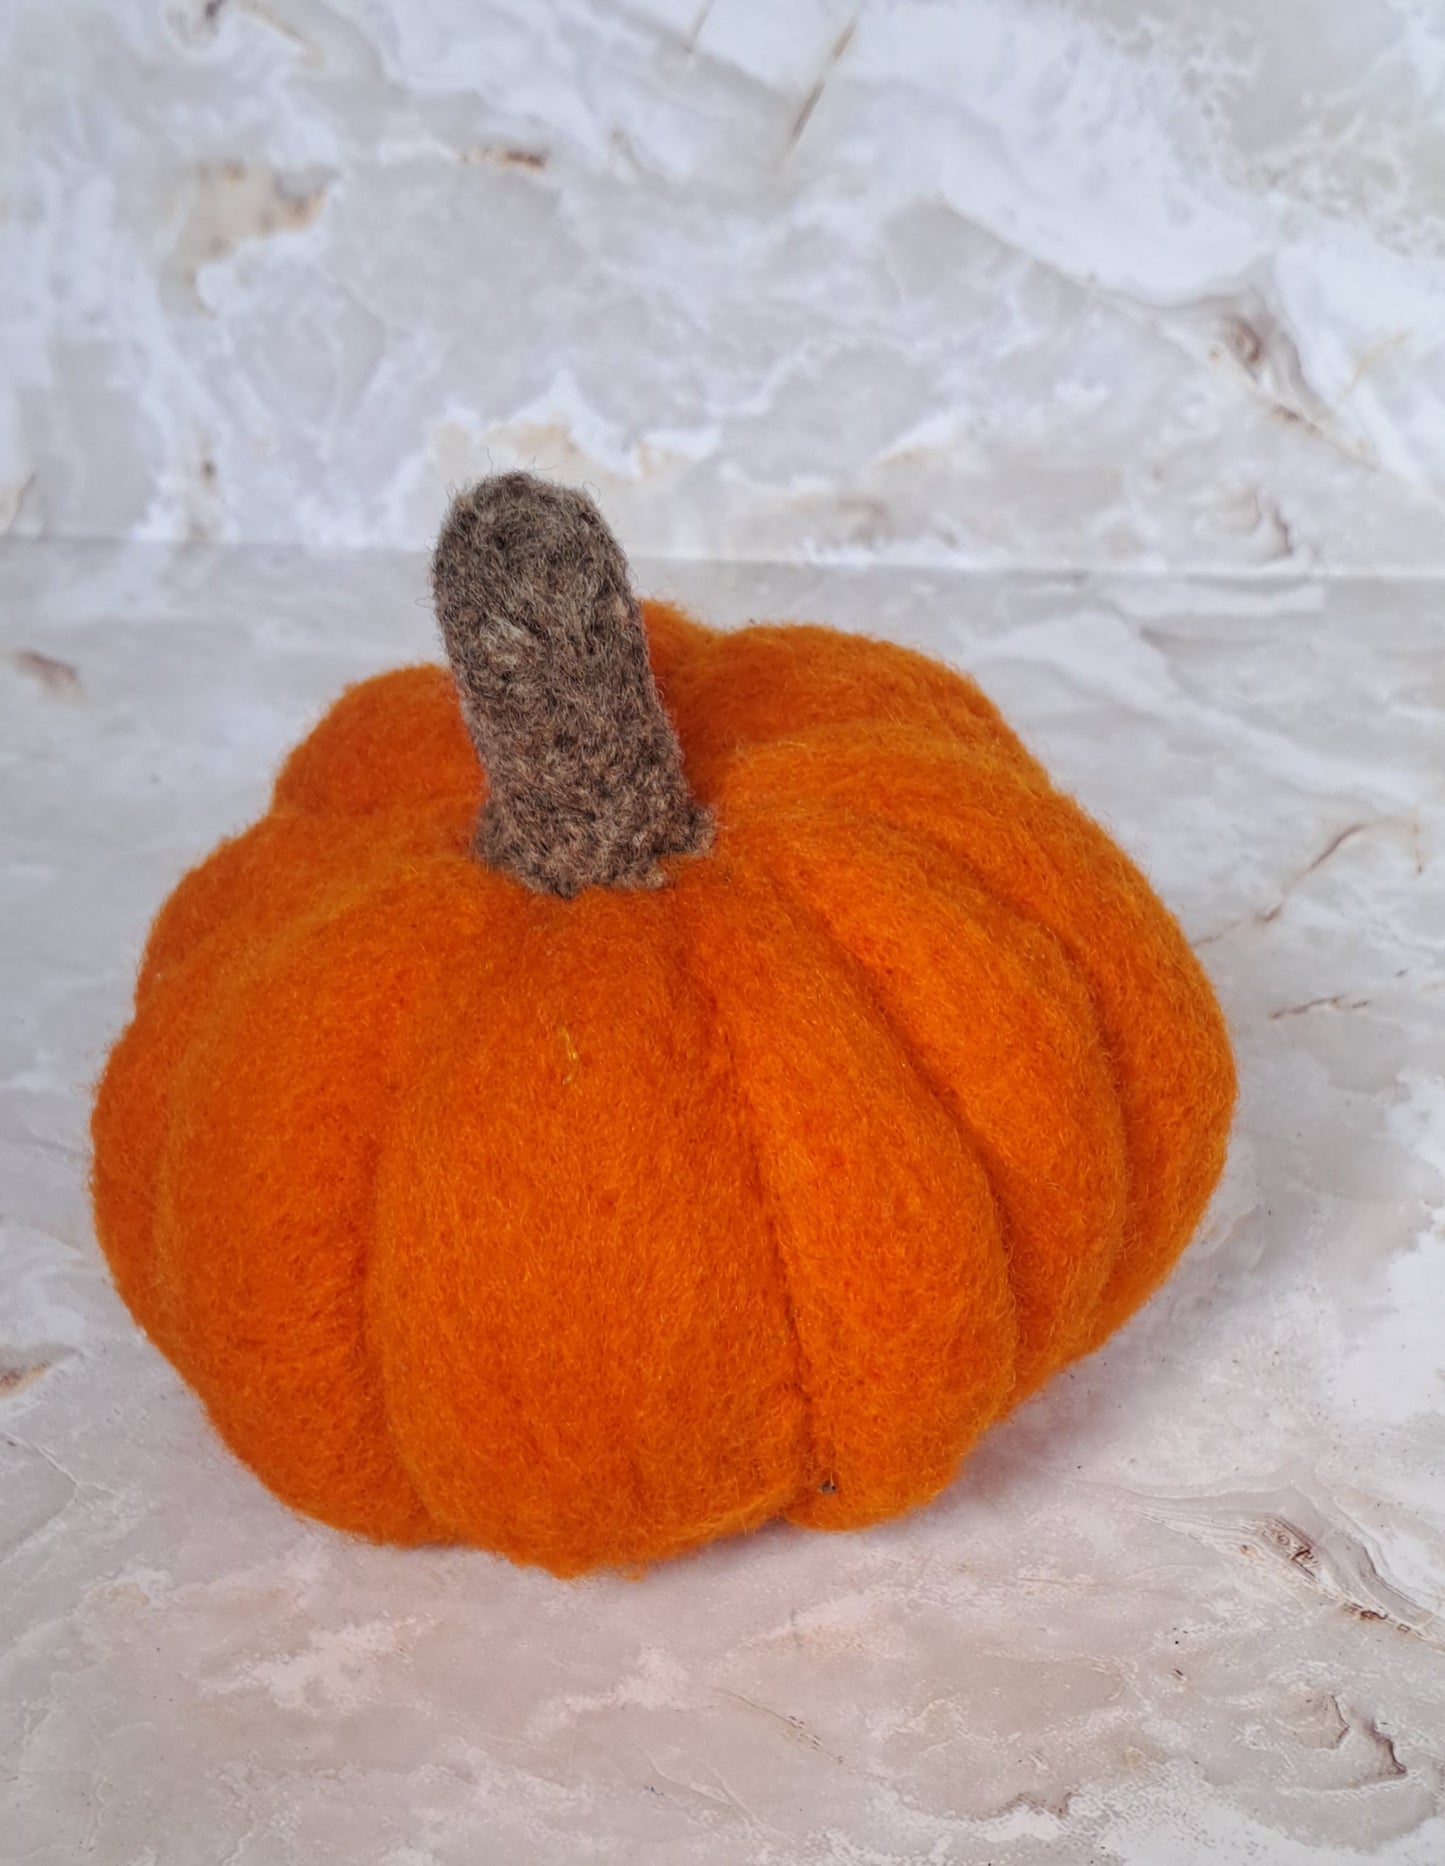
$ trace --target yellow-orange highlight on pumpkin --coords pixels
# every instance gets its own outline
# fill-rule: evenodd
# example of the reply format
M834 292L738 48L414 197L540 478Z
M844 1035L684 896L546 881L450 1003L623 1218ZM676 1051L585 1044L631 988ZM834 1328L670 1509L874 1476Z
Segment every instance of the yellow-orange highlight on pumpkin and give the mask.
M780 1516L816 1528L857 1528L925 1502L951 1481L979 1434L1148 1299L1188 1241L1221 1170L1235 1091L1230 1048L1214 994L1176 924L1132 863L1031 758L975 684L905 649L812 626L713 631L663 603L635 603L616 546L582 496L509 474L460 498L437 550L436 597L454 669L410 667L353 686L287 760L267 815L184 878L154 923L131 1021L108 1061L93 1113L95 1223L122 1296L238 1454L287 1503L341 1528L394 1542L466 1541L563 1574L653 1561Z

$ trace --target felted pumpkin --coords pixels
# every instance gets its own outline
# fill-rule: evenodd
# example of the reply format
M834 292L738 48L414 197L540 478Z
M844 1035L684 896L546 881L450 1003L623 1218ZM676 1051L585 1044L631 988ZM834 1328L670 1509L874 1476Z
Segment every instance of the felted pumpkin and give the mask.
M435 551L434 592L451 667L408 667L351 687L283 766L267 815L184 877L151 930L131 1024L109 1058L94 1108L94 1212L101 1241L130 1310L200 1396L223 1439L288 1503L341 1528L396 1542L466 1541L568 1576L601 1564L642 1565L777 1517L818 1529L856 1529L922 1503L950 1482L977 1437L1055 1371L1096 1346L1153 1292L1187 1241L1221 1169L1235 1085L1230 1050L1212 990L1174 921L1124 854L1045 774L974 684L915 652L814 626L711 630L664 603L637 604L620 551L585 496L508 474L458 499Z

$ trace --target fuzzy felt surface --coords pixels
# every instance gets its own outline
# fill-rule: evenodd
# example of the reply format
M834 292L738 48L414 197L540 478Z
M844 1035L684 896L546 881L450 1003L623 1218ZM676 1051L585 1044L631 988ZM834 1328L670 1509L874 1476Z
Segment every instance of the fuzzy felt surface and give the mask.
M656 1560L779 1516L817 1528L855 1528L925 1502L951 1480L978 1434L1146 1301L1187 1243L1222 1167L1234 1095L1232 1055L1214 993L1176 924L1127 857L1046 775L971 681L898 647L806 626L715 633L666 605L644 605L652 668L695 796L717 825L707 854L665 858L666 887L555 898L477 861L470 840L487 789L446 670L410 667L353 686L285 763L268 814L185 877L156 919L142 965L133 1020L109 1058L93 1111L96 1228L125 1302L201 1397L225 1441L286 1501L341 1528L393 1541L464 1540L564 1574Z

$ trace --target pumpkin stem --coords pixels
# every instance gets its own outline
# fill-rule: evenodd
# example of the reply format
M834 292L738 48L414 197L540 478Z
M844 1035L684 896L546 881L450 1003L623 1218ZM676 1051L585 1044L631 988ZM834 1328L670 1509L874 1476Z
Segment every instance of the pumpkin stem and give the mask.
M488 793L473 843L479 857L536 890L570 898L588 886L661 886L663 857L704 852L712 840L712 818L693 798L683 775L680 746L658 696L649 661L647 637L622 551L588 496L521 472L485 479L453 500L431 566L434 603L468 729L487 775Z

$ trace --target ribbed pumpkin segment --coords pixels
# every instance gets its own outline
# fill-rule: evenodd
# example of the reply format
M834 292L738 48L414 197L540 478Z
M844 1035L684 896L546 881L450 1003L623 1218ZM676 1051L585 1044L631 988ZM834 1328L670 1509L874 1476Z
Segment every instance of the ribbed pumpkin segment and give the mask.
M438 831L419 811L405 809L382 824L269 813L242 834L223 843L180 882L159 913L146 943L137 990L138 1007L151 989L214 939L207 966L219 976L226 971L231 956L262 948L298 920L349 895L365 895L375 877L392 875L401 862L435 852L439 845Z
M91 1120L92 1147L91 1194L97 1235L119 1293L133 1316L171 1360L178 1352L167 1319L160 1311L154 1293L155 1219L160 1166L173 1122L172 1088L189 1051L197 1025L213 998L218 976L202 954L186 965L177 967L151 989L145 1006L113 1047L98 1085Z
M907 726L918 734L994 750L1044 782L1046 777L981 689L933 660L888 643L817 626L757 624L731 634L714 633L675 666L666 692L700 794L710 797L737 754L774 743L790 744L809 734L880 722Z
M174 1094L184 1117L174 1121L162 1163L156 1213L155 1312L163 1318L178 1367L197 1389L230 1446L286 1501L342 1527L383 1539L414 1541L439 1535L397 1457L386 1422L380 1370L366 1332L365 1283L374 1242L375 1173L398 1093L452 991L458 947L484 928L485 888L471 863L455 858L395 876L361 901L300 923L272 941L257 964L228 980L194 1033Z
M437 665L394 669L347 688L322 721L289 755L276 781L272 808L325 816L366 817L401 806L458 805L464 819L480 807L486 783L458 709L456 689L449 671Z
M951 1479L967 1447L1001 1410L1013 1388L1016 1322L994 1204L984 1169L833 939L761 873L747 825L733 824L718 853L725 889L681 895L696 975L707 982L742 1100L765 1203L750 1221L769 1230L786 1278L811 1418L813 1481L788 1511L794 1520L828 1528L856 1527L925 1501Z
M679 928L684 902L714 919L732 911L713 878L697 865L666 890L631 896L596 888L565 904L506 888L481 939L456 944L457 995L446 1025L390 1124L377 1197L378 1246L369 1274L369 1327L382 1355L390 1416L409 1469L432 1514L452 1534L564 1573L656 1559L775 1516L798 1490L808 1457L799 1359L775 1245L761 1216L738 1085Z
M384 837L324 821L267 816L238 837L226 841L183 879L160 911L148 938L137 985L136 1016L111 1053L99 1083L92 1118L92 1194L98 1234L126 1304L169 1354L167 1322L150 1297L159 1164L173 1123L187 1119L185 1105L174 1101L175 1076L218 992L236 985L247 971L265 959L271 943L320 907L334 911L341 898L365 898L373 875L386 874L437 839L410 820Z
M786 805L774 797L757 804L759 822L749 839L759 861L786 885L798 911L816 917L854 962L869 992L986 1173L995 1199L1019 1329L1014 1398L1028 1392L1081 1349L1122 1245L1126 1218L1127 1170L1118 1094L1086 988L1051 935L1000 904L933 846L872 818ZM747 772L729 798L745 811Z
M1236 1085L1227 1031L1208 979L1174 920L1127 857L1070 798L1035 786L1007 760L915 741L904 728L879 727L844 735L817 734L792 746L766 748L755 755L748 782L800 805L807 800L846 812L868 813L927 838L1000 903L1050 932L1086 984L1116 1082L1129 1164L1129 1214L1125 1242L1081 1345L1084 1352L1100 1343L1156 1289L1188 1241L1222 1170Z

